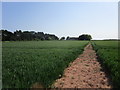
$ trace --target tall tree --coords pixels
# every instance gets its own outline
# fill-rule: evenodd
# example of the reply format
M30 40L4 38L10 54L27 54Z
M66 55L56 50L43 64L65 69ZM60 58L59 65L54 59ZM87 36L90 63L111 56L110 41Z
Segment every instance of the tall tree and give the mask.
M2 32L2 41L11 41L13 36L15 35L13 33L6 30L1 30Z

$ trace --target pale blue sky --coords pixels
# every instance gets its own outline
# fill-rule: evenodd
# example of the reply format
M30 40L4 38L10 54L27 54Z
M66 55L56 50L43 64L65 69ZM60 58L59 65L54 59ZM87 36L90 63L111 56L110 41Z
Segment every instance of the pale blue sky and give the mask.
M100 39L113 38L117 38L118 36L118 3L116 2L15 2L3 2L2 5L2 28L11 31L20 30L18 29L25 30L29 30L42 32L54 34L58 36L59 37L66 36L64 37L71 36L71 37L75 36L77 37L82 34L91 34L94 40L95 39Z

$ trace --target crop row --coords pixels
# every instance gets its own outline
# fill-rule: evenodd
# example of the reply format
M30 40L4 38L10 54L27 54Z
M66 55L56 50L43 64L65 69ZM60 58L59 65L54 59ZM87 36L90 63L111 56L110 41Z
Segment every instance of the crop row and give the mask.
M4 42L2 46L3 47L2 52L2 74L3 88L26 88L31 87L31 85L37 82L38 82L44 87L50 87L52 83L62 75L64 70L69 64L71 62L81 53L82 53L84 46L89 42L85 41L45 41L22 41L20 42Z
M96 41L92 42L92 44L97 53L97 54L99 58L99 59L105 67L109 72L112 79L113 85L115 87L120 87L120 69L119 71L120 67L120 57L118 51L119 53L119 44L120 42L118 41Z

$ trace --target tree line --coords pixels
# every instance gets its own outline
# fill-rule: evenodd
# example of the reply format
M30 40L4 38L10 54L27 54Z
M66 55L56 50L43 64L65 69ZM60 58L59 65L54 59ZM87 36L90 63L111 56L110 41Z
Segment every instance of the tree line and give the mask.
M56 36L52 34L45 34L42 32L29 31L25 31L17 30L14 32L13 33L9 31L5 30L1 30L2 41L25 41L38 40L58 40L60 39Z
M67 40L91 40L92 39L91 35L85 34L83 34L78 37L69 37L69 36L65 39ZM65 38L66 37L62 37L64 40Z
M69 37L69 36L65 39L65 37L62 37L59 39L56 35L52 34L45 34L42 32L29 31L25 31L17 30L15 32L11 32L7 30L0 30L0 36L2 41L26 41L39 40L43 40L41 41L45 40L91 40L92 39L91 35L85 34L81 35L78 37Z

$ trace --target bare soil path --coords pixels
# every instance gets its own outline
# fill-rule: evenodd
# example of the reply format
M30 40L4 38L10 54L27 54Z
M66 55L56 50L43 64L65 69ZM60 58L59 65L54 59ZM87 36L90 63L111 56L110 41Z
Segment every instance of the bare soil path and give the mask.
M56 82L52 85L56 88L112 88L112 86L106 74L102 68L100 64L97 59L96 53L93 49L91 44L88 44L84 49L83 55L82 53L75 61L73 61L69 66L69 67L64 70L63 78L62 76L60 79L56 80Z

